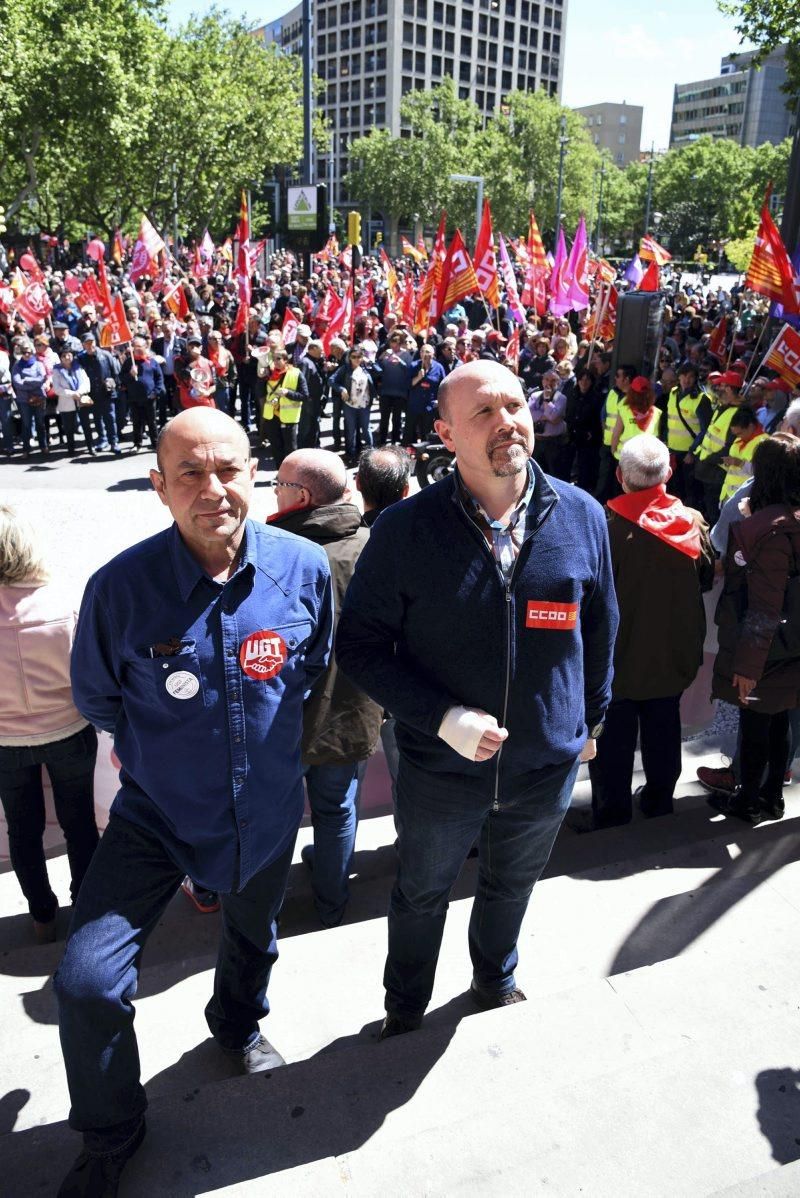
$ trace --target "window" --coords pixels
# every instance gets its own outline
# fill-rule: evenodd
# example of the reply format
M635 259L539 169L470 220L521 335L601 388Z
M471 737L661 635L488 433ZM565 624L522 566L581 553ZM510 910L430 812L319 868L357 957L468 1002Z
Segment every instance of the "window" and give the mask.
M364 125L367 127L371 127L375 121L375 108L374 104L367 104L364 108Z
M471 57L472 53L472 38L462 35L460 42L460 52L462 56Z
M627 124L627 115L625 114L621 114L619 118L619 122L621 126Z
M449 77L453 76L454 63L452 58L446 57L444 61L444 70L445 74Z
M499 35L499 23L498 19L493 17L490 20L489 26L490 24L489 33L492 38L497 38Z
M386 107L385 103L377 103L375 110L375 123L379 126L385 125L386 121Z
M387 39L387 21L382 21L377 24L376 39L379 42L385 42Z
M488 111L493 111L496 105L496 97L494 92L487 92L486 101L486 107Z
M501 84L503 91L507 93L511 90L513 85L512 80L512 71L502 71L502 80Z
M553 19L553 13L551 8L545 8L544 19L544 26L550 28L552 27Z
M520 8L520 15L521 21L527 23L530 19L530 5L529 0L522 0Z
M324 55L326 51L326 40L325 36L319 36L317 39L317 56L320 57Z
M518 65L520 69L524 70L527 65L527 51L520 50L518 58Z
M326 12L323 8L319 13L318 17L317 26L318 30L324 30L326 27Z
M361 75L361 54L352 55L351 62L351 75Z
M514 42L515 37L515 26L513 22L506 20L504 24L504 38L508 41Z
M409 71L413 70L413 53L411 50L403 49L402 54L402 67L403 71Z
M455 6L448 4L446 8L446 23L450 26L455 26L455 17L456 13Z
M360 107L351 107L350 114L350 120L351 126L358 126L360 123Z
M352 11L352 21L355 23L360 23L361 19L361 0L353 0L351 7Z
M342 29L340 37L340 45L342 50L346 50L350 48L350 29ZM334 38L336 35L329 35L330 38Z
M464 100L469 98L469 87L460 86L458 90L459 99Z
M354 26L351 32L351 44L352 48L358 48L361 44L361 27Z
M441 77L442 71L442 60L440 55L433 55L431 59L431 75L437 77Z
M531 21L536 24L538 24L540 19L540 6L535 3L531 5Z
M517 89L521 91L526 90L526 77L522 74L517 75Z
M469 61L461 61L459 69L459 80L462 82L469 83L471 76L471 69Z
M602 115L598 114L595 119L595 122L597 126L601 126L603 123Z
M560 52L560 36L556 34L552 34L552 48L554 52Z
M416 13L417 17L424 20L427 19L427 0L417 0L416 7Z
M487 82L490 87L496 87L497 72L495 68L488 68L487 77Z
M414 0L404 0L404 6L403 11L405 16L414 16Z
M529 44L534 47L538 46L538 29L531 29L529 37Z
M513 46L504 46L503 51L502 60L504 65L509 66L513 65Z
M375 53L375 71L380 73L386 71L386 47L382 47ZM380 93L382 95L386 93L382 90Z
M426 43L426 26L422 25L416 25L416 46L424 46Z
M478 33L485 35L488 33L488 17L484 14L479 14L478 23Z
M515 15L516 11L516 0L506 0L506 4L505 9L507 15Z
M376 26L373 24L366 27L364 33L364 42L365 46L371 45L375 44L376 38Z
M481 90L477 90L475 94L475 101L477 105L481 110L484 108L485 98L485 93Z
M405 76L402 77L401 91L402 95L408 94L413 88L412 78ZM409 130L401 131L401 135L409 136Z
M425 74L426 56L424 52L417 51L415 54L415 69L418 74Z
M372 97L376 94L375 89L375 79L364 79L364 96L366 100Z
M443 38L442 31L435 28L432 32L432 47L441 51L443 43Z
M335 106L336 102L336 83L332 83L327 86L326 97L326 102L329 107ZM343 82L342 86L343 88L347 85Z
M487 55L487 44L485 40L478 40L478 57L485 59Z
M626 136L624 132L618 136L618 144L623 146L626 142Z
M435 2L433 6L433 18L434 22L443 23L444 21L444 4L440 2Z
M340 18L341 23L350 23L350 6L349 2L347 2L341 5Z
M533 52L529 52L528 57L528 68L529 73L534 73L537 68L537 56Z
M453 32L449 31L445 33L445 51L448 53L454 53L455 47L455 40Z
M525 26L520 26L519 33L520 43L527 46L528 40L528 28Z
M488 47L488 57L490 61L495 62L497 61L498 49L497 42L490 39Z
M462 18L461 25L462 29L469 30L473 30L473 14L470 10L464 9L462 11Z

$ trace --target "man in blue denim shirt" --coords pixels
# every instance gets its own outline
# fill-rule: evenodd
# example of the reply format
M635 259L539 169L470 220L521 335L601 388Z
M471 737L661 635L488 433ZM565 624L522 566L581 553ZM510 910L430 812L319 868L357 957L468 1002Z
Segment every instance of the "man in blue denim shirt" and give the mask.
M276 954L276 927L303 807L300 749L303 701L328 661L332 622L331 584L326 556L319 546L246 519L256 470L245 434L231 418L213 409L194 408L177 416L163 432L151 483L175 519L171 528L125 551L91 578L84 596L72 658L73 694L81 714L114 735L121 783L106 830L81 890L57 979L61 1035L72 1104L69 1123L84 1134L84 1148L60 1194L114 1194L121 1169L143 1139L146 1098L140 1080L131 998L136 990L141 949L185 875L220 893L223 915L221 945L207 1020L215 1040L248 1074L276 1067L284 1061L259 1032L258 1021L268 1013L267 986Z

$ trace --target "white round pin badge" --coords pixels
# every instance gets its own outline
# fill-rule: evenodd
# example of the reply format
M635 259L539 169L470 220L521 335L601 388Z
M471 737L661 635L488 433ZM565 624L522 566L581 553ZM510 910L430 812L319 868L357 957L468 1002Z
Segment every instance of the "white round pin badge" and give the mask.
M200 688L199 679L190 672L181 670L170 674L165 681L166 689L170 696L177 699L186 700L193 698L198 692Z

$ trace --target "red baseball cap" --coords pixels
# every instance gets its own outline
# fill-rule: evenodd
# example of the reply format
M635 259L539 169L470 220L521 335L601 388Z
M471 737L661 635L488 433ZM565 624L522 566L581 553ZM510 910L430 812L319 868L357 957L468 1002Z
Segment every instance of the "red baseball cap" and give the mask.
M737 389L741 389L744 383L744 378L743 374L735 370L728 370L718 375L714 380L715 384L721 386L728 386Z
M647 392L651 389L651 384L649 378L639 375L641 376L635 376L631 382L630 389L637 394L643 394Z

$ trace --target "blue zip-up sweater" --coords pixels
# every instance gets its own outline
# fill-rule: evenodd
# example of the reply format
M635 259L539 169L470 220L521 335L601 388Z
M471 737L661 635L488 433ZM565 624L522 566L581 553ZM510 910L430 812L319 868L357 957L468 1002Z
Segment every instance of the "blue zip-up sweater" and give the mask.
M339 667L397 719L397 744L413 765L438 773L458 775L462 786L481 794L520 789L531 772L576 758L591 727L602 719L611 696L613 649L618 620L604 510L584 492L547 476L532 462L536 482L527 520L525 539L508 585L481 531L463 508L452 476L383 512L358 563L343 605L335 646ZM437 736L443 716L454 704L480 708L495 716L510 734L500 753L488 762L469 763Z

